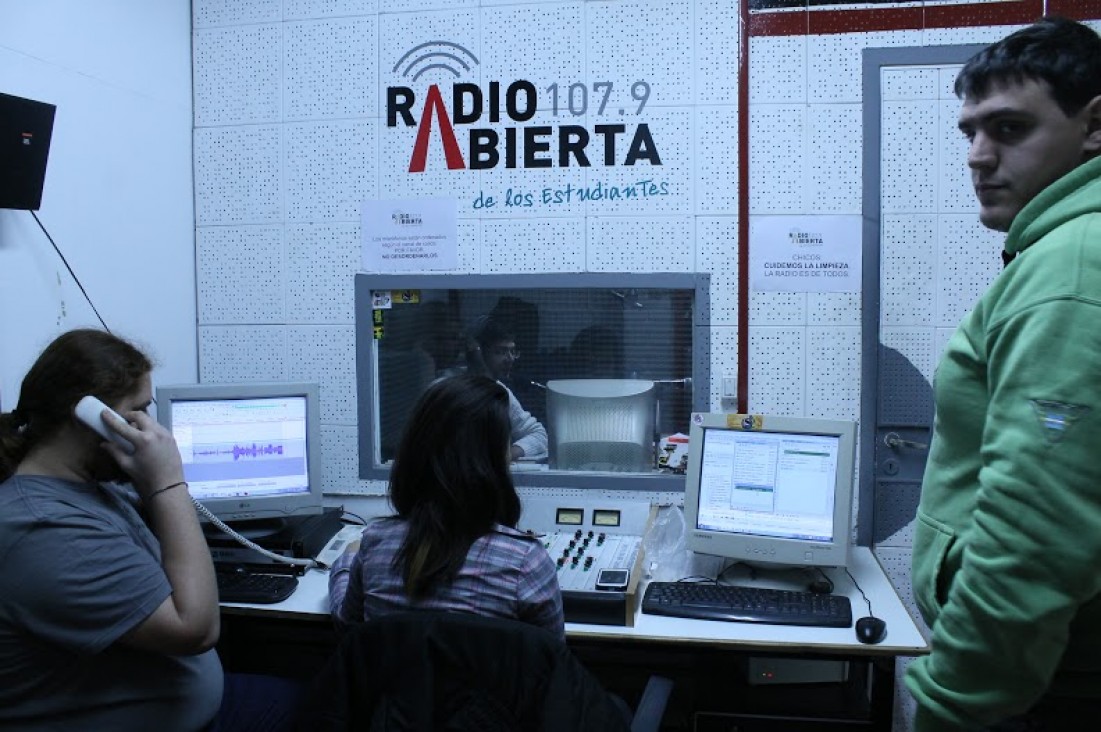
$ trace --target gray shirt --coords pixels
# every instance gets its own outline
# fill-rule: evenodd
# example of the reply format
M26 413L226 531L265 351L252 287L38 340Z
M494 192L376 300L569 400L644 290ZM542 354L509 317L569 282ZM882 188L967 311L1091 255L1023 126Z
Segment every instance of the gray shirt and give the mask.
M195 656L173 656L126 647L115 641L145 620L172 592L161 565L159 544L124 493L116 486L85 484L48 477L16 475L0 485L0 665L0 730L145 730L193 732L207 725L219 708L223 685L222 667L214 650Z

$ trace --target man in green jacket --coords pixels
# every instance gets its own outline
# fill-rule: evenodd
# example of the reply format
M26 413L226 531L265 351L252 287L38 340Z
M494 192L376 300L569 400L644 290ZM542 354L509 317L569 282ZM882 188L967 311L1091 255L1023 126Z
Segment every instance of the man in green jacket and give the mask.
M954 90L963 101L958 125L970 144L968 159L984 225L1007 233L1004 256L1008 264L949 340L935 377L936 420L915 528L912 579L915 598L932 632L931 653L912 662L905 681L918 703L914 730L1095 730L1101 716L1101 156L1101 38L1084 24L1047 17L978 53L962 69Z

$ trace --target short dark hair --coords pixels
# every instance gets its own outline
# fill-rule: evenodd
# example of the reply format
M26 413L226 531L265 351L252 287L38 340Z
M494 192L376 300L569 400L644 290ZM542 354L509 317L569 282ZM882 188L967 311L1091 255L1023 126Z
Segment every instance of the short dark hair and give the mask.
M438 380L429 386L416 404L407 423L390 474L389 495L398 518L408 523L408 532L392 564L401 571L407 595L413 599L424 597L436 586L451 582L458 574L474 541L492 530L495 523L515 528L521 509L509 468L510 421L508 392L500 384L485 376L465 374Z
M1067 116L1075 115L1091 100L1101 94L1101 37L1086 25L1059 16L1047 16L1032 25L1017 31L981 51L970 59L957 76L954 89L958 98L984 98L992 87L1009 82L1020 83L1028 79L1046 82L1050 88L1052 97Z
M482 348L488 348L507 340L515 340L515 329L503 320L493 316L482 316L476 320L472 329L472 336Z
M23 379L18 402L14 411L0 416L0 480L6 480L35 444L51 436L72 418L72 412L77 402L85 395L93 395L110 405L136 390L140 378L152 371L152 364L149 358L131 343L111 333L92 329L75 329L62 334L46 347Z

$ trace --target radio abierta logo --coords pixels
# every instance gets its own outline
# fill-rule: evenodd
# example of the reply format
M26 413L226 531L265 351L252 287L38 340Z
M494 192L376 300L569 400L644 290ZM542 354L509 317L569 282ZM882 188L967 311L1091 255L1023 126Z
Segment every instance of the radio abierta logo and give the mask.
M387 127L417 127L417 132L408 170L411 174L425 171L434 126L442 145L447 169L533 168L648 165L661 166L661 159L648 125L629 121L641 114L650 98L651 84L641 79L625 89L609 81L560 85L556 82L539 91L531 81L489 82L483 86L459 79L470 76L480 62L472 52L457 43L439 40L419 44L404 54L393 67L393 72L412 83L428 72L449 73L457 79L448 90L433 82L421 100L410 86L387 87ZM589 126L569 123L527 125L541 108L555 118L596 118ZM465 132L465 150L458 139Z

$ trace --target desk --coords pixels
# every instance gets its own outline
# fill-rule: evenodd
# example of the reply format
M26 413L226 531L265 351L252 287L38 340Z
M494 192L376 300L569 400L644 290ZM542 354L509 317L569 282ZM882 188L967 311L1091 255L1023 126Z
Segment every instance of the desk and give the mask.
M929 648L870 548L853 547L850 571L871 602L874 614L887 622L887 635L879 645L859 644L852 628L801 627L670 618L636 612L634 627L566 623L567 642L609 688L629 698L636 680L651 672L665 673L675 678L679 689L692 689L681 702L696 729L831 729L830 720L845 728L891 730L895 657L923 655ZM327 573L312 569L301 576L299 589L287 600L273 605L223 604L223 639L219 647L228 668L308 677L326 659L336 640L327 606ZM847 662L851 681L845 684L756 685L746 682L748 658L806 659L827 662ZM800 696L824 711L823 721L775 726L778 710L809 716L793 699ZM855 619L867 614L864 600L849 578L837 569L831 573L836 592L849 595ZM738 712L753 711L744 720Z

